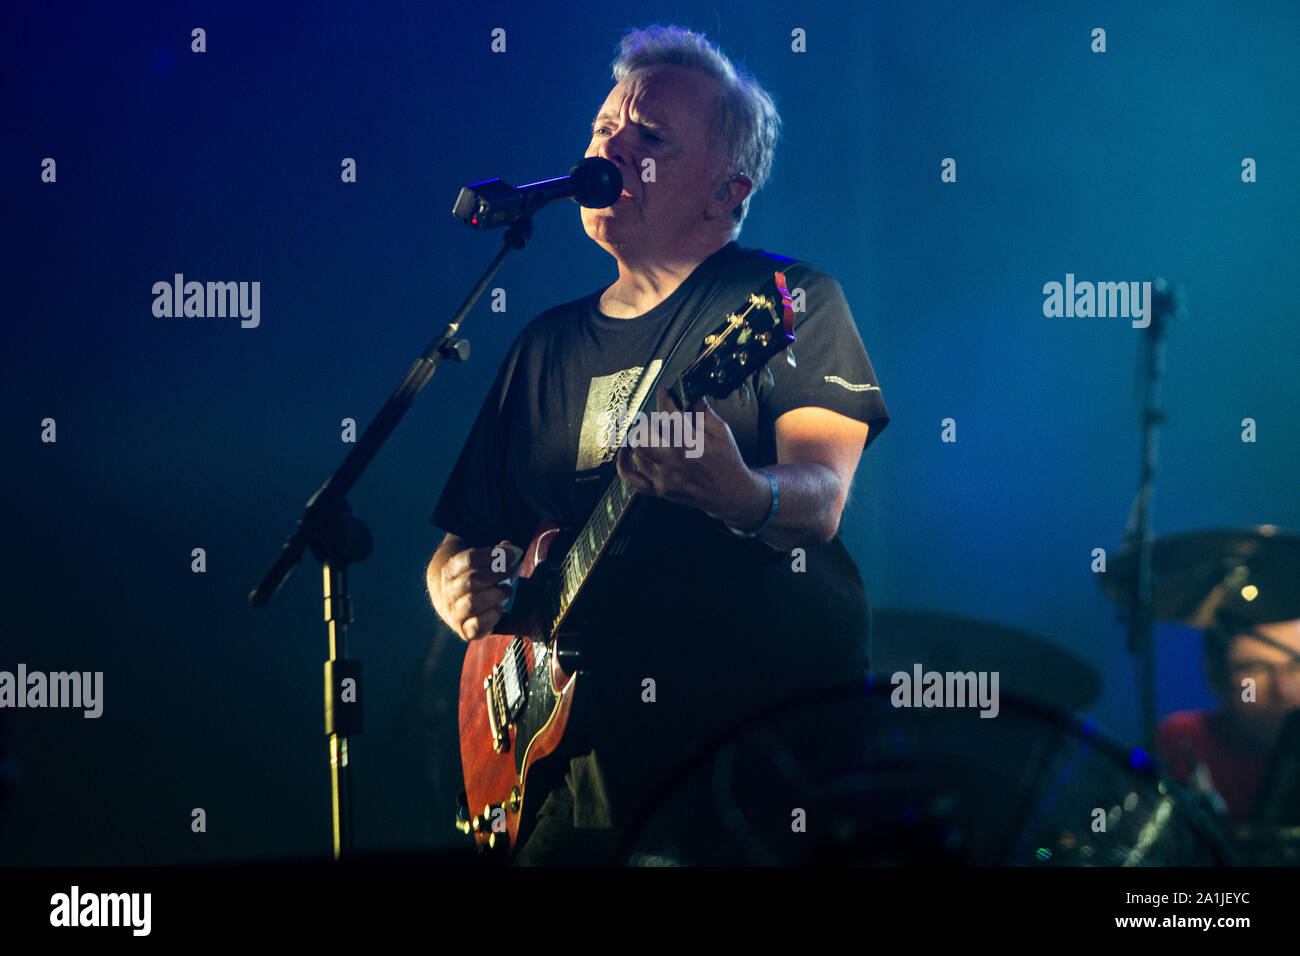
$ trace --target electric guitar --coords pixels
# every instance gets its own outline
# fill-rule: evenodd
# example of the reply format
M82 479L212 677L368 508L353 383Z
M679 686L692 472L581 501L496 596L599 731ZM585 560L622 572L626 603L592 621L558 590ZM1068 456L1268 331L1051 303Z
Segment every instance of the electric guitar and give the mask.
M532 539L522 561L510 613L497 626L497 632L468 643L459 689L460 744L465 785L458 810L457 827L473 838L478 848L509 851L517 847L530 767L554 752L565 733L576 691L579 651L564 627L572 609L603 555L618 545L624 518L635 496L616 474L561 560L552 562L550 552L562 530L556 525L542 525ZM703 395L724 398L793 342L791 299L783 272L774 271L742 308L732 313L706 338L697 358L668 389L684 410ZM655 402L652 389L646 403Z

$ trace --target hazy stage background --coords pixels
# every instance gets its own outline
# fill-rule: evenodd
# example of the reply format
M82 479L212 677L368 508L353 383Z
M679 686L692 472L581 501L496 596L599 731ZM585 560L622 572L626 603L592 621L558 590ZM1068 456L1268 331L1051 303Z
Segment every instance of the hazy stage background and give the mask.
M304 563L266 610L245 602L311 494L343 457L342 419L364 426L497 249L501 234L474 235L448 214L461 184L498 176L516 184L563 174L584 151L617 41L627 27L672 21L705 32L773 91L786 123L771 183L755 199L741 242L808 260L842 281L894 420L864 459L842 531L877 606L911 606L1002 621L1049 636L1091 662L1108 682L1092 714L1115 734L1137 740L1136 694L1121 629L1090 568L1093 548L1117 549L1137 478L1136 331L1125 318L1045 318L1045 282L1175 280L1186 286L1189 319L1171 329L1154 531L1271 523L1299 529L1295 303L1300 11L1291 3L1012 4L642 3L629 7L581 1L560 6L315 3L291 12L257 3L171 4L145 13L52 2L3 11L5 311L1 333L5 530L0 668L104 671L104 716L30 710L8 714L23 777L0 819L0 860L11 863L141 863L312 856L330 849L320 666L325 655L318 564ZM568 205L540 213L531 245L498 276L508 311L481 302L466 327L474 360L443 368L349 500L375 533L376 554L353 571L353 653L365 663L366 731L353 742L360 848L431 848L462 840L450 825L460 778L453 712L460 648L443 640L424 591L423 570L440 537L428 516L507 345L533 314L609 283L615 270ZM155 318L151 288L178 272L195 281L260 281L260 326L242 329L237 318ZM1207 704L1194 632L1159 627L1160 711ZM42 419L57 420L57 444L40 442ZM39 181L44 158L57 160L57 184ZM190 52L193 28L206 30L206 53ZM192 549L206 549L206 573L191 572ZM955 419L957 442L940 441L942 419ZM207 832L191 832L192 809L206 810ZM956 159L956 183L940 182L945 157ZM1242 183L1244 158L1257 161L1258 182ZM1242 442L1242 419L1256 420L1258 441ZM506 53L491 52L493 29L506 30ZM345 158L356 160L357 182L340 181ZM1096 27L1106 30L1106 53L1091 51ZM805 30L806 52L792 51L793 30Z

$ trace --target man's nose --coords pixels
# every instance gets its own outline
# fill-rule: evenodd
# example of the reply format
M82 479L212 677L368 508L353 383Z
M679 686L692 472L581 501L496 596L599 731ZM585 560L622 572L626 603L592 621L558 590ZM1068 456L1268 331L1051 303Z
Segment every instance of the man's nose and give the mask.
M631 156L627 131L627 127L620 127L618 131L606 137L597 144L595 155L609 160L619 166L621 171L625 171L631 165Z

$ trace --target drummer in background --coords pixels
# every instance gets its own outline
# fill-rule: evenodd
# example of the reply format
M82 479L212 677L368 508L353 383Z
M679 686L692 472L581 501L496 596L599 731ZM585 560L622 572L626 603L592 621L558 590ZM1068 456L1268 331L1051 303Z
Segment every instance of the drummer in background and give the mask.
M1224 625L1205 631L1205 668L1208 685L1221 701L1219 709L1174 712L1163 719L1156 730L1156 752L1173 777L1205 793L1221 812L1235 821L1248 822L1256 794L1286 713L1300 706L1300 620L1254 625L1254 631L1276 643L1268 643L1251 635L1249 626Z

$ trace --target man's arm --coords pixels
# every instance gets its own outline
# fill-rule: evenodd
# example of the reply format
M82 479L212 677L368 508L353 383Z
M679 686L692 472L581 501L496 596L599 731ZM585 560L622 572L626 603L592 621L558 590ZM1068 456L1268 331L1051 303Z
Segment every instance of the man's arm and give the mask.
M870 426L827 409L806 406L788 411L776 420L774 432L779 464L767 468L777 480L780 491L778 514L758 537L774 548L784 550L813 541L828 542L836 535ZM767 516L771 502L770 482L757 469L748 469L748 492L738 497L736 516L723 519L738 529L754 528Z
M868 424L820 407L800 407L779 415L773 428L779 464L767 468L777 480L780 493L777 515L759 537L776 550L834 538L869 431ZM657 447L621 448L617 461L618 472L631 489L698 508L740 530L758 527L770 510L772 495L768 478L745 464L727 424L702 399L691 410L704 412L703 453L696 459L685 458L683 449ZM660 410L677 408L670 395L661 388L659 398Z

